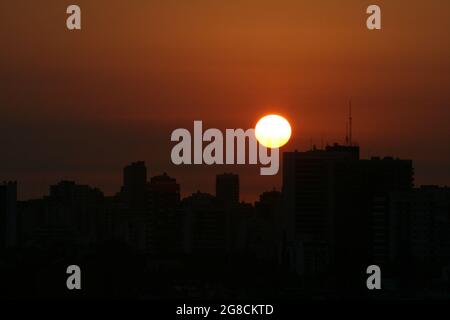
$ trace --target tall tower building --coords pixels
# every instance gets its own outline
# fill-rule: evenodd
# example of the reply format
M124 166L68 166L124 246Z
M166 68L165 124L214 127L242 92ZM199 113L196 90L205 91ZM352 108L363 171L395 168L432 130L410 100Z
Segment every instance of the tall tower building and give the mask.
M216 176L216 196L219 202L220 203L226 206L233 206L239 204L239 177L237 174L227 173L223 173L225 174L220 174Z
M197 255L198 254L206 254L210 257L219 257L224 258L229 246L229 241L230 235L226 210L223 205L219 203L215 197L209 194L198 192L182 200L182 209L185 216L184 231L184 238L183 245L185 253Z
M391 194L389 206L391 217L390 221L391 227L390 242L391 246L390 255L390 259L394 261L400 262L406 267L414 261L426 261L435 267L447 267L450 259L450 188L446 187L430 186L421 186L421 187L406 191L395 192Z
M121 190L121 200L127 204L131 207L144 207L148 205L147 170L145 163L146 162L141 161L132 163L124 168L123 173L123 186Z
M315 241L322 241L329 240L332 235L333 213L335 204L334 191L337 176L346 176L345 167L351 164L356 164L359 159L359 146L344 146L336 144L332 146L327 146L325 150L319 150L315 149L303 152L285 152L283 156L283 200L285 211L284 223L289 241L293 241L300 236Z
M17 182L5 182L2 184L0 184L0 248L11 247L16 245L17 239L17 208L16 210L17 202Z
M389 192L412 189L413 178L412 161L389 158L361 160L359 156L359 146L343 146L335 144L323 150L312 150L304 152L285 152L283 162L283 203L285 216L283 222L286 238L294 249L291 253L290 261L296 261L295 266L300 273L315 274L328 269L357 274L364 263L383 261L388 256L389 242L389 229L388 202Z
M152 196L154 206L164 208L171 208L175 207L179 204L180 200L180 186L177 182L175 178L168 176L166 172L161 175L155 176L150 179L149 189Z
M175 179L164 173L160 175L152 177L149 186L149 190L152 201L152 223L151 228L147 230L152 236L153 253L161 257L176 256L182 252L182 217L180 207L180 186Z
M147 169L144 161L140 161L132 163L124 168L123 173L123 185L125 189L131 190L140 188L144 187L147 181Z

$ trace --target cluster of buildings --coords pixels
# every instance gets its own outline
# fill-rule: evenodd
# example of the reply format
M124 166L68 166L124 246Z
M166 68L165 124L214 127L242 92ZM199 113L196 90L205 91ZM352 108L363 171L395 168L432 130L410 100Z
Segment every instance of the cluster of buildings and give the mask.
M450 262L450 188L433 186L415 188L412 161L389 157L383 158L360 159L359 146L335 144L320 150L315 148L304 152L284 152L283 157L283 177L282 190L264 192L254 204L239 202L239 176L231 173L216 175L216 195L198 192L184 199L180 198L180 186L175 179L165 174L148 178L145 162L136 162L124 167L122 189L113 197L105 197L100 190L66 180L50 187L49 195L41 199L25 201L16 201L17 183L9 182L0 185L0 246L50 246L54 243L68 243L79 246L87 246L110 239L121 239L137 252L156 259L174 259L185 256L230 259L234 257L250 257L284 266L294 273L309 279L321 278L334 275L333 279L342 278L342 286L351 286L353 279L358 282L368 265L377 264L388 274L398 274L412 266L423 266L417 272L433 275L448 273Z
M382 158L360 159L359 147L350 145L343 146L335 144L322 150L315 149L304 152L285 152L283 162L283 225L286 226L287 251L290 268L313 279L332 273L339 287L350 287L361 280L367 266L375 264L381 266L385 275L395 277L400 282L410 283L422 277L438 277L448 272L450 264L450 188L433 186L414 187L414 174L412 161L388 157Z
M239 175L227 173L216 176L216 195L198 192L181 200L180 187L176 180L165 173L148 178L145 162L135 162L123 168L123 185L116 195L107 197L98 189L68 181L62 181L50 187L48 196L40 199L17 201L16 196L17 184L11 182L1 186L2 213L1 218L3 247L19 246L49 248L57 244L80 247L86 247L112 239L126 242L135 252L157 259L176 259L185 255L223 259L228 259L232 253L243 253L250 247L262 246L258 243L253 244L248 241L250 220L257 220L257 212L262 211L261 218L275 220L281 201L281 192L275 191L263 194L255 209L253 205L240 202L239 195ZM14 241L8 233L14 230ZM276 203L278 208L274 208L272 203Z

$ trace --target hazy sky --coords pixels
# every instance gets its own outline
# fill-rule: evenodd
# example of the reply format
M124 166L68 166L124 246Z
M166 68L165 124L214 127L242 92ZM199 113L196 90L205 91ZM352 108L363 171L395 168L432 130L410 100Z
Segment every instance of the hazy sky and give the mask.
M146 160L151 175L166 171L181 183L184 195L197 190L212 191L215 172L236 171L241 174L241 188L244 200L254 200L258 193L279 186L281 173L276 177L258 177L259 167L174 167L170 161L170 132L179 127L192 128L193 120L203 120L205 127L232 128L250 128L263 113L274 112L284 114L293 124L294 138L283 150L306 149L312 143L344 141L348 99L353 101L354 138L361 146L363 157L391 155L414 160L417 184L450 184L450 2L446 0L415 1L411 0L375 1L382 8L382 31L369 31L365 26L367 6L373 2L357 0L274 1L252 0L185 1L179 0L146 1L142 0L50 1L4 1L0 2L0 180L14 179L19 181L21 199L40 196L47 192L48 185L65 178L97 186L110 195L120 188L122 167L131 161ZM66 6L77 3L82 9L82 31L71 32L66 29Z

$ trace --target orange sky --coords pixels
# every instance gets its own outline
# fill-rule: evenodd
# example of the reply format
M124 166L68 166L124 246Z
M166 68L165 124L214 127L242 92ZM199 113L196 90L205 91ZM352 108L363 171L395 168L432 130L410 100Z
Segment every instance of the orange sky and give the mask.
M2 44L0 52L0 118L0 179L19 179L21 198L39 196L45 193L48 185L64 178L99 186L109 195L119 189L121 169L127 162L146 159L151 174L167 171L181 182L184 194L200 189L211 192L216 172L237 170L241 174L244 199L253 200L259 192L279 186L280 177L258 177L258 168L198 167L175 167L170 164L170 132L177 127L191 128L193 120L203 120L206 127L247 128L255 124L259 116L267 112L279 112L292 122L294 138L284 149L307 149L311 140L319 146L322 142L344 141L348 98L352 98L354 109L354 137L361 146L363 156L390 155L413 159L418 184L450 184L450 40L450 2L434 0L424 1L401 0L376 2L382 9L382 31L368 31L365 26L367 1L355 0L277 1L251 0L189 1L175 0L153 1L136 0L56 1L5 1L0 3L0 31ZM70 32L65 28L66 6L76 3L82 8L82 32Z

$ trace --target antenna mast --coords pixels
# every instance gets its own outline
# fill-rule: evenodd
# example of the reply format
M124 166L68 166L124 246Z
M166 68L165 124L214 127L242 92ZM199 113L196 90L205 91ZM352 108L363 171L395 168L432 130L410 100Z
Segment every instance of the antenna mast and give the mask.
M349 144L351 147L352 143L352 110L351 99L349 102Z
M347 120L346 125L346 131L345 142L348 147L349 144L349 135L348 133L349 129L349 125Z

